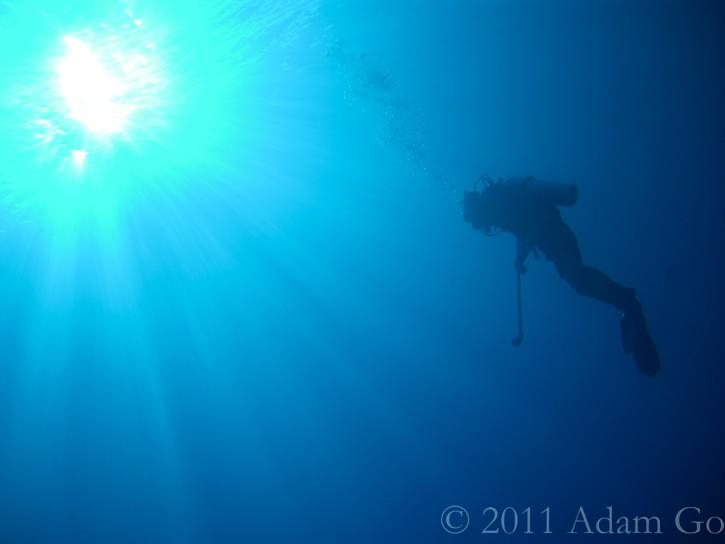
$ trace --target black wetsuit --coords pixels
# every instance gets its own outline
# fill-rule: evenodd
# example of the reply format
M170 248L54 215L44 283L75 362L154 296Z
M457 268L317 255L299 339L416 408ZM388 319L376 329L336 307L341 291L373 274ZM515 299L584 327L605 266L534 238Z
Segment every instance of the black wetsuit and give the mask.
M488 189L496 193L495 224L505 231L513 233L517 238L517 264L522 265L528 254L532 249L540 250L548 260L554 264L560 276L572 286L580 295L592 297L625 311L631 308L636 302L634 290L622 286L597 269L584 265L576 236L563 220L560 211L555 205L527 197L524 191L511 188L504 184Z
M584 264L576 236L563 220L557 206L542 200L520 188L503 183L488 186L482 194L468 193L468 197L479 195L464 203L464 218L473 224L474 228L485 231L493 226L514 234L517 239L517 252L516 267L521 272L525 271L523 264L531 250L541 251L547 259L555 265L559 275L581 295L591 297L618 308L624 315L622 322L622 337L626 353L632 353L642 374L654 375L660 368L659 357L649 333L641 307L635 296L635 290L621 285L599 270Z

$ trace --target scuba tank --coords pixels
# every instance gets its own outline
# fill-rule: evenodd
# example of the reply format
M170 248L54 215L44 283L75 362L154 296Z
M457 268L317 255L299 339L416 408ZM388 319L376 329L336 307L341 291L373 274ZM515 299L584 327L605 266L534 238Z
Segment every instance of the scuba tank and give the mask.
M576 204L578 197L578 189L576 185L567 183L539 180L531 176L511 178L505 181L501 178L497 183L489 175L484 173L475 182L472 191L464 191L464 197L462 203L464 221L471 223L474 228L490 236L494 236L502 232L501 228L495 226L495 209L502 205L501 197L505 195L512 196L516 199L530 200L549 205L571 207Z
M545 202L553 204L557 206L571 207L576 204L578 197L578 189L576 185L567 183L541 180L530 176L526 177L517 177L506 180L503 184L526 193L536 199Z

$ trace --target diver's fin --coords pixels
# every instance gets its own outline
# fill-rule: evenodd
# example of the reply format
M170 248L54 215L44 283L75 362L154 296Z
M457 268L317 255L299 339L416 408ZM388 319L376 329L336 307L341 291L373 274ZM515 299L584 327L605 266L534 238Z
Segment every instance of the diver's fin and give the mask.
M647 332L635 345L634 352L634 359L640 373L649 376L653 376L657 374L661 367L659 356L655 344L650 336Z
M640 308L638 307L632 311L628 312L622 317L621 326L622 339L624 351L627 355L632 354L638 369L640 373L649 376L654 376L661 368L659 356L655 345L649 333L646 320Z

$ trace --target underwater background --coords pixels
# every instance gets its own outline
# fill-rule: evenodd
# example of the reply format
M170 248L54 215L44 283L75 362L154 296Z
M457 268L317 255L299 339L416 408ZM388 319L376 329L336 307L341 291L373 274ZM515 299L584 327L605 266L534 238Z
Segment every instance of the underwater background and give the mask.
M617 514L661 514L667 531L678 508L697 505L706 515L725 515L723 322L725 84L722 55L725 20L719 1L380 1L5 0L0 11L0 543L222 542L357 542L520 541L531 535L482 535L484 507L551 508L552 531L563 535L581 505L599 516L611 504ZM524 281L525 342L512 349L516 320L513 237L484 238L461 219L460 196L483 171L495 178L527 175L579 184L580 202L562 214L579 236L585 260L639 291L664 365L656 378L643 377L622 353L617 312L571 291L548 262L531 260ZM77 84L64 61L92 52L110 79L97 93ZM441 528L441 514L448 505L463 505L471 514L470 530L451 536Z

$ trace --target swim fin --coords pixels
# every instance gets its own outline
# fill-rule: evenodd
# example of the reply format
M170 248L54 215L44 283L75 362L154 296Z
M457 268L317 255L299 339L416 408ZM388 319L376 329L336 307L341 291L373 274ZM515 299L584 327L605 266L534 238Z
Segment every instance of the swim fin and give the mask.
M635 362L640 373L649 376L654 376L661 368L659 356L655 345L649 333L645 317L639 305L624 314L621 320L621 332L624 351L626 355L633 355Z

